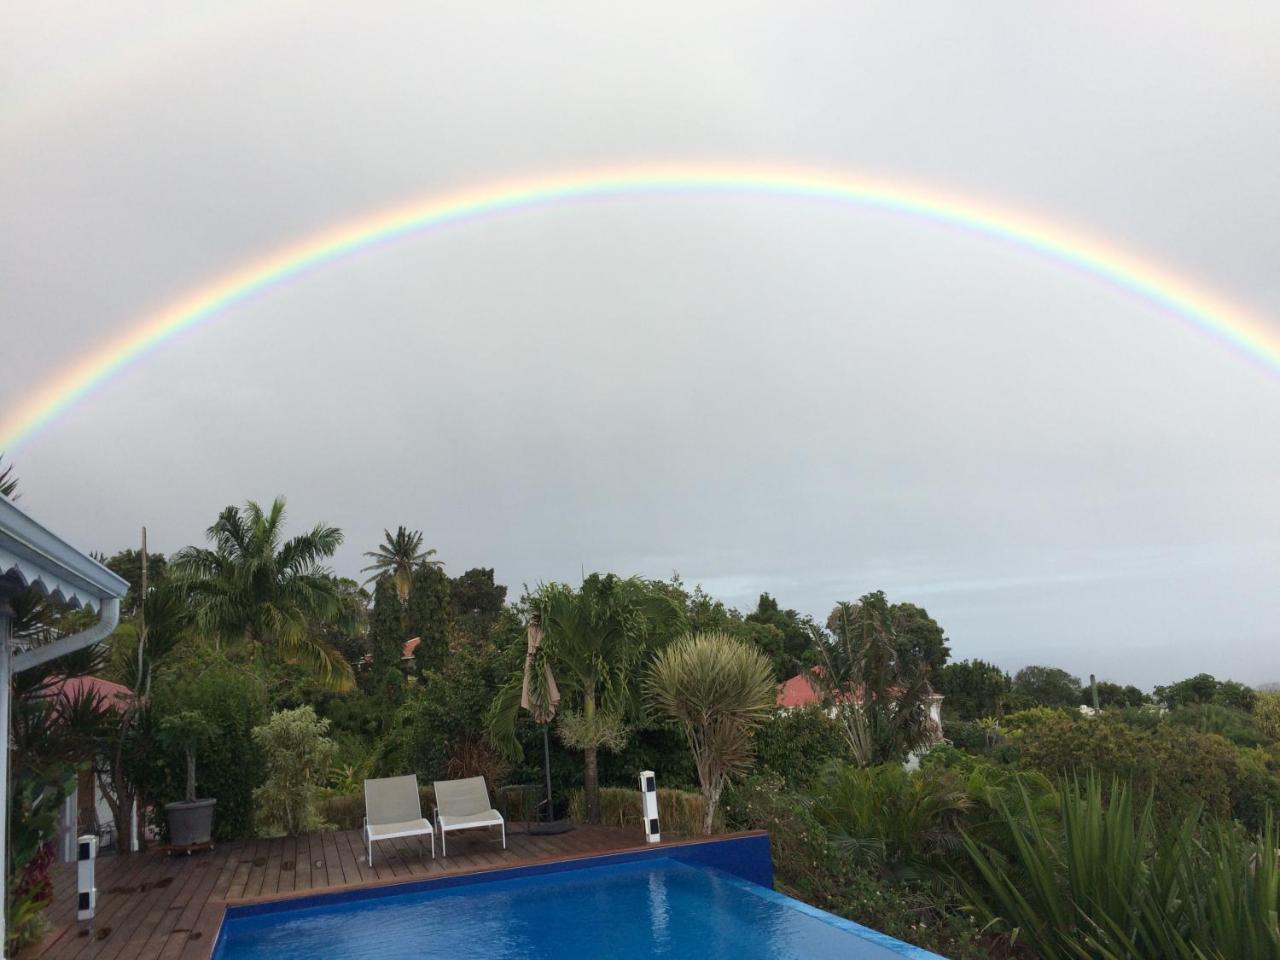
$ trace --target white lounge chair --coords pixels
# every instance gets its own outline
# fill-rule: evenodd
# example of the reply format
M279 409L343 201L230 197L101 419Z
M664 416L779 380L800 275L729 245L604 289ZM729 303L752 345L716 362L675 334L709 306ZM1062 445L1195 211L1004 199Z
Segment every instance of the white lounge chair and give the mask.
M364 785L366 814L364 820L364 829L367 845L369 866L373 867L373 845L375 841L426 835L431 836L431 852L434 860L434 833L431 823L422 815L421 802L416 775L412 774L404 776L365 780Z
M441 834L443 856L447 856L446 836L448 831L497 826L502 828L502 848L506 849L504 817L492 808L483 777L478 776L466 779L434 782L436 827Z

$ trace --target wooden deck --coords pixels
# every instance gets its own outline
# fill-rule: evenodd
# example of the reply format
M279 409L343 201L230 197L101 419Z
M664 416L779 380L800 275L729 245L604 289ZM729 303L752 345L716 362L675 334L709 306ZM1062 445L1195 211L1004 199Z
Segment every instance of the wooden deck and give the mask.
M429 847L413 839L381 842L374 849L375 868L369 868L361 831L344 831L222 844L210 852L170 858L155 850L124 857L104 856L97 861L98 904L92 927L75 919L76 864L58 864L54 870L55 897L47 913L53 928L43 940L19 954L19 960L208 960L227 904L529 864L643 846L643 836L637 828L581 826L569 833L552 836L530 836L515 824L505 851L484 832L452 835L449 840L450 856L442 858L431 859Z

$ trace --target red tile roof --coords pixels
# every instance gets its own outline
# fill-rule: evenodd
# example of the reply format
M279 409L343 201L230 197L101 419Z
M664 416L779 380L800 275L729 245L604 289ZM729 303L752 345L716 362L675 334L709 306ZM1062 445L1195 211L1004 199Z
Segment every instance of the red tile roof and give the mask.
M813 685L808 674L798 674L780 685L776 702L776 706L784 708L795 708L820 703L822 695Z
M131 690L123 685L93 676L79 676L57 681L49 689L49 697L64 697L74 699L91 692L98 697L104 710L107 706L128 704L134 698Z

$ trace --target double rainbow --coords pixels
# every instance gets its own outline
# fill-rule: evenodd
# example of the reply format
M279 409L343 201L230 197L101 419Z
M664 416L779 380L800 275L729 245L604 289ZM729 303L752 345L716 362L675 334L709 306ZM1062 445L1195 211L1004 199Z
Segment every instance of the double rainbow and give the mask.
M0 451L17 447L100 385L180 333L229 310L241 301L291 277L334 263L349 254L431 228L488 215L515 212L526 208L610 196L701 194L762 194L852 204L932 221L1014 245L1083 270L1194 325L1280 373L1280 334L1257 316L1162 266L1100 239L1029 214L901 181L783 167L758 167L732 164L644 165L563 173L490 183L419 200L330 228L232 271L152 313L81 358L16 404L0 422Z

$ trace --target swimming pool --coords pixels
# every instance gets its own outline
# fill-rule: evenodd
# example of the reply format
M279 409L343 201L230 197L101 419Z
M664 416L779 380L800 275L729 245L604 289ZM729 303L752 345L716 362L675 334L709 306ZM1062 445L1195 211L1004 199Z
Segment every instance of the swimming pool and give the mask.
M349 900L271 909L267 912L230 912L223 925L214 960L400 960L423 957L540 960L588 958L706 960L941 960L933 954L817 910L766 888L717 869L657 857L532 875L514 875L440 888L428 885Z

